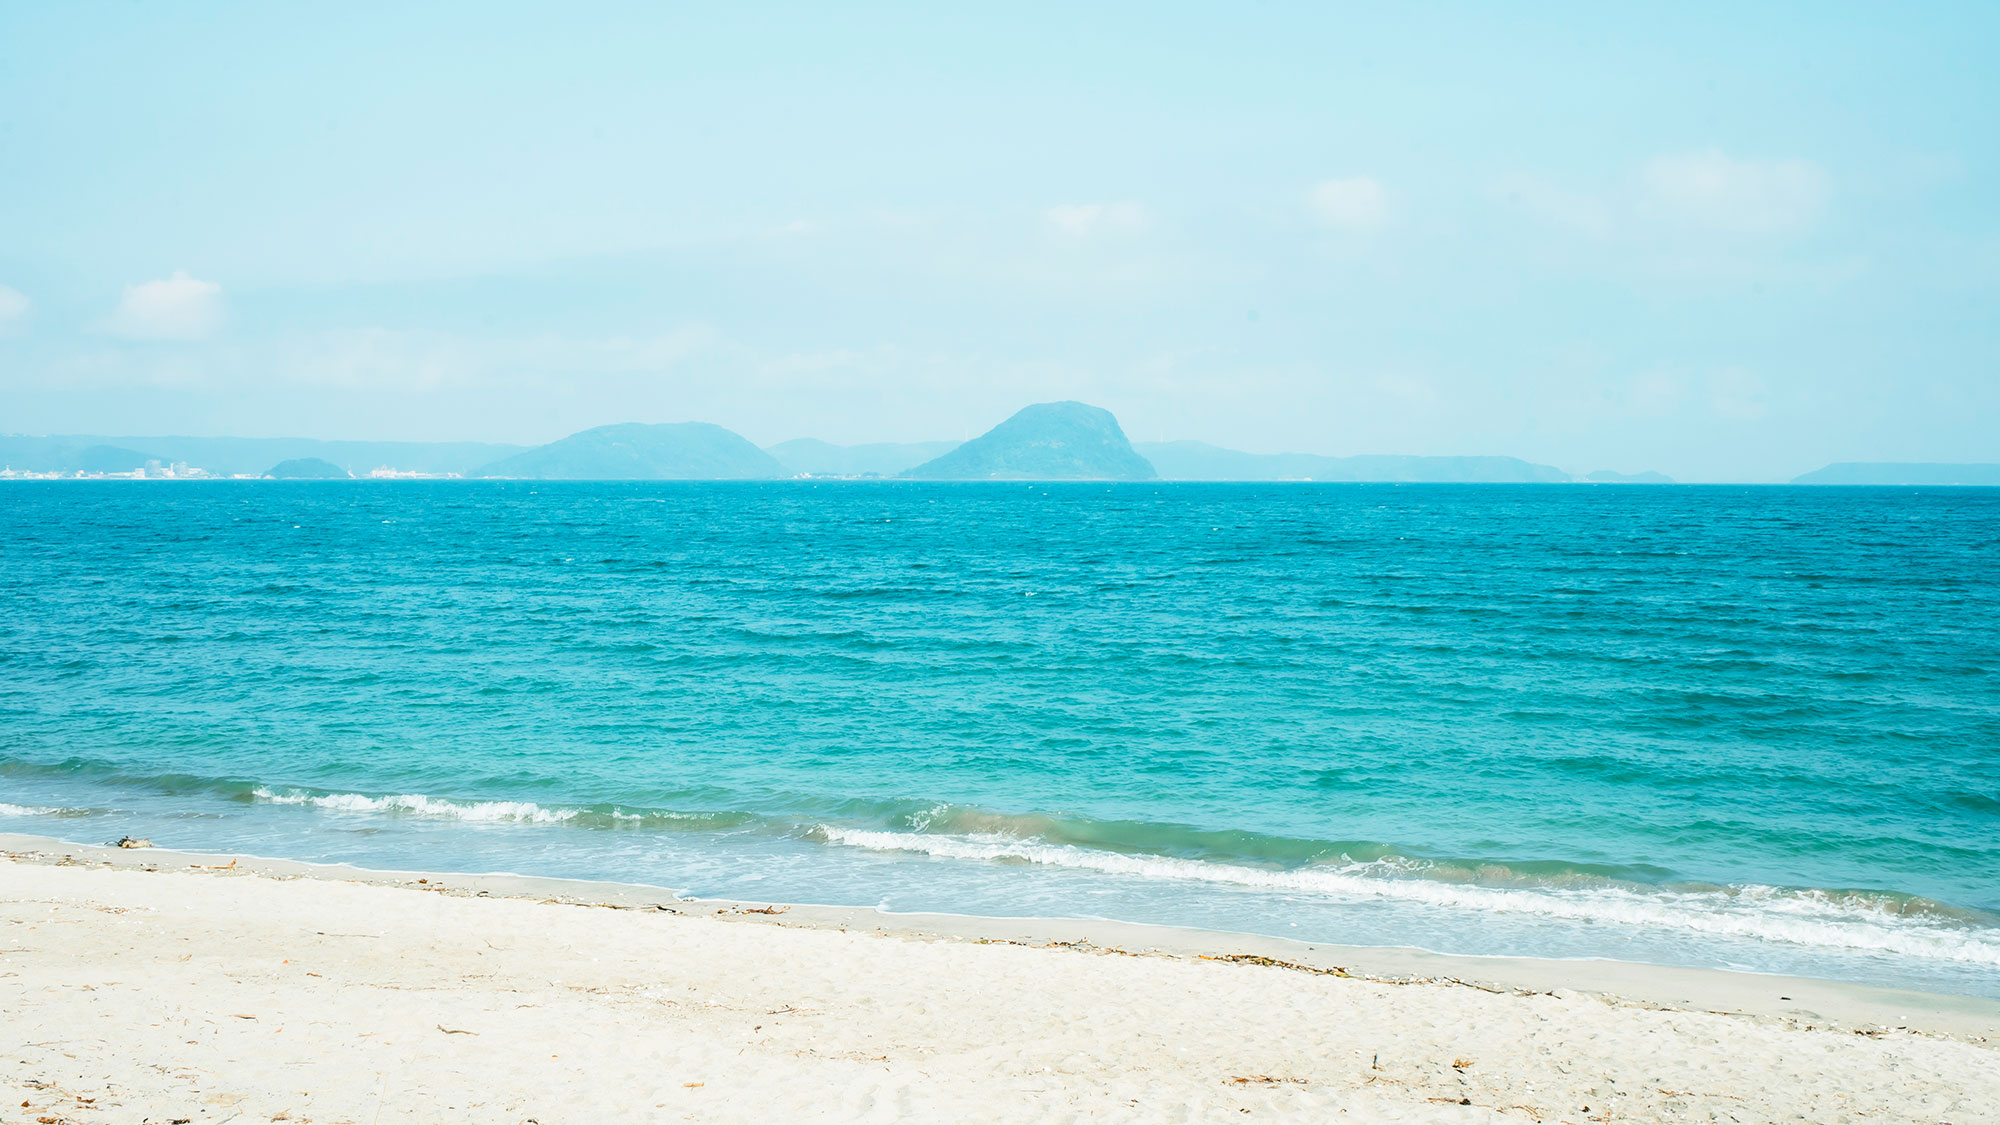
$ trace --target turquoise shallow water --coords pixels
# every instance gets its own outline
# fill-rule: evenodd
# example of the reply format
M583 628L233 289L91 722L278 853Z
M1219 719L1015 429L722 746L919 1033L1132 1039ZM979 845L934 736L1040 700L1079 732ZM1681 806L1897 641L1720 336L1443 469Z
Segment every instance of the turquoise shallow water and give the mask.
M1086 915L1471 953L1590 956L1781 971L2000 996L2000 490L1515 486L50 482L0 486L0 829L386 865L617 878L702 894L996 914Z

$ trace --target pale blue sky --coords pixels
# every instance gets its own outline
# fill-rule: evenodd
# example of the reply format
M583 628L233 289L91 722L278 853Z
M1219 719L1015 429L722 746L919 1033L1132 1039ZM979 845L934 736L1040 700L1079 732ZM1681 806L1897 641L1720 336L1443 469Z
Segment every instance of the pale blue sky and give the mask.
M1075 397L1113 409L1136 439L1193 438L1266 452L1511 454L1576 470L1656 468L1686 479L1776 479L1842 459L2000 461L2000 5L1599 5L995 5L981 13L940 6L271 5L80 3L0 6L0 430L539 441L611 421L714 420L763 443L809 435L844 442L964 437L1030 401Z

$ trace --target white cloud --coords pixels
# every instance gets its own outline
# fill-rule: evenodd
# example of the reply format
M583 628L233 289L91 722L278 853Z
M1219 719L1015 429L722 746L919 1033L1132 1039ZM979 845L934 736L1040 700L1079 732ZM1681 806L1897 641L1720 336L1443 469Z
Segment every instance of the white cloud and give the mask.
M1389 209L1387 192L1378 180L1362 176L1324 180L1314 185L1308 194L1307 204L1310 212L1318 221L1329 225L1358 230L1374 228L1386 221Z
M0 336L11 335L24 327L30 307L30 303L27 297L19 291L5 285L0 285Z
M220 326L223 314L221 287L216 283L195 279L177 270L170 278L128 286L118 307L108 322L107 328L115 334L138 339L193 340L208 336Z
M1147 224L1148 216L1144 208L1135 202L1123 201L1109 203L1068 204L1049 207L1045 213L1046 220L1064 235L1081 238L1097 234L1123 234L1135 232Z
M1830 193L1829 177L1820 167L1802 160L1741 161L1716 150L1658 156L1642 169L1643 208L1652 215L1723 230L1747 233L1782 233L1811 227L1825 210Z

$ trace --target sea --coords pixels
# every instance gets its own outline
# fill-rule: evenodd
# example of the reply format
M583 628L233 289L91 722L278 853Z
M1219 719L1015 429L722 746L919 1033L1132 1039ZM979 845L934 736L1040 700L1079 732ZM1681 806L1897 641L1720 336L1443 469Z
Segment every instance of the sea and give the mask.
M172 848L393 868L618 880L687 895L994 916L1105 918L1357 945L1718 967L2000 998L2000 489L1524 485L776 482L685 483L120 481L0 483L0 829L96 844L132 834Z

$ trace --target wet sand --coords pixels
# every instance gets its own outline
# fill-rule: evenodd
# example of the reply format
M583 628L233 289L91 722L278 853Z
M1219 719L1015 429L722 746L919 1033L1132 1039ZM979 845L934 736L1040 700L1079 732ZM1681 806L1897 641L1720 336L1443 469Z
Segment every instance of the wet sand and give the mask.
M84 847L35 837L0 836L0 1120L93 1122L771 1120L1094 1120L1345 1119L1375 1121L2000 1121L2000 1003L1779 977L1589 961L1465 958L1103 922L888 915L867 909L686 901L654 888L513 877L365 871L268 860Z

